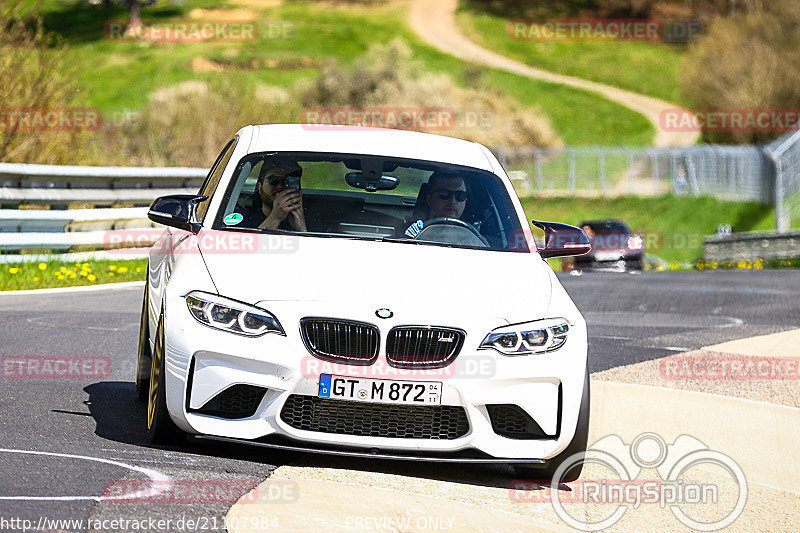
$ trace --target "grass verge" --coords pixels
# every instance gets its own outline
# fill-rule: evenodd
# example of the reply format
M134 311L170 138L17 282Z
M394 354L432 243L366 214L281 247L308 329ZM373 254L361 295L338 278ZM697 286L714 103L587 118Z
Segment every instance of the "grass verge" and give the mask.
M80 263L72 262L65 262L54 258L53 260L0 265L0 290L6 291L79 286L121 282L144 281L147 259L127 260L92 260Z
M607 219L621 219L633 229L644 232L645 236L646 253L655 255L670 263L696 263L702 256L703 237L716 233L717 225L730 224L734 232L775 229L774 207L751 202L743 203L722 201L706 197L678 197L671 194L657 197L579 198L523 198L522 203L528 219L560 222L576 225L586 220Z

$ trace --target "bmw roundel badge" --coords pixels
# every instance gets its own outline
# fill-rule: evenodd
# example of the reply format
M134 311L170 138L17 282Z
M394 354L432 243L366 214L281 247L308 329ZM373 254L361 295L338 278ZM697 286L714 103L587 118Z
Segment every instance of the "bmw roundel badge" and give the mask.
M387 319L392 317L393 313L390 309L386 308L381 308L376 310L375 314L380 318Z

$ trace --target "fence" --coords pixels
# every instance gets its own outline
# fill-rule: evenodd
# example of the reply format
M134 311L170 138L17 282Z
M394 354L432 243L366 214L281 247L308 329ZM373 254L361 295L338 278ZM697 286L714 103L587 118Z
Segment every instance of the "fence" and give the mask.
M770 203L774 200L773 181L773 164L763 148L750 146L743 147L707 145L684 148L648 148L642 149L598 147L549 149L529 148L495 150L499 158L512 177L521 195L575 195L584 196L607 195L612 196L629 195L648 196L668 193L711 196L725 200Z
M787 232L790 228L800 226L800 130L780 139L767 146L766 150L773 163L775 175L775 199L777 232L782 233Z
M520 195L546 195L609 196L632 195L645 196L671 193L680 195L707 196L733 201L753 201L776 205L777 231L784 232L800 223L800 132L793 132L765 146L736 146L706 145L681 148L648 148L602 147L545 149L537 148L499 148L494 150L514 181Z

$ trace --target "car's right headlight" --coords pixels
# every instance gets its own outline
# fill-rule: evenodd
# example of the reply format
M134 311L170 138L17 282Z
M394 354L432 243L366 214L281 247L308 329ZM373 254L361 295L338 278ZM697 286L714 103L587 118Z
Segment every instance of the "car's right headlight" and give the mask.
M199 291L193 291L185 296L190 313L196 320L207 326L245 336L258 336L268 333L276 333L285 336L285 332L276 317L268 311L248 304L220 296Z
M562 347L566 341L569 329L569 324L565 318L553 318L500 327L491 331L480 344L479 349L493 349L507 356L516 356L555 351Z

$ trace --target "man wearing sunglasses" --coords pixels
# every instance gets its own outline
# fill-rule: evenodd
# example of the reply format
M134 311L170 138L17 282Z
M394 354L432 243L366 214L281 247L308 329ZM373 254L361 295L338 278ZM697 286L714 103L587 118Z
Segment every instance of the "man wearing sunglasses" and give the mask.
M243 227L274 228L306 232L307 229L301 190L294 188L286 188L287 178L292 177L300 178L302 174L302 168L294 161L272 160L265 160L256 184L256 193L253 197L252 205L241 213L243 217Z
M425 202L427 206L427 220L444 217L453 218L460 218L464 211L468 195L463 178L458 176L434 174L428 182L428 191L425 195ZM405 231L406 235L413 238L424 228L424 220L418 220Z

